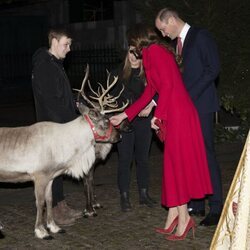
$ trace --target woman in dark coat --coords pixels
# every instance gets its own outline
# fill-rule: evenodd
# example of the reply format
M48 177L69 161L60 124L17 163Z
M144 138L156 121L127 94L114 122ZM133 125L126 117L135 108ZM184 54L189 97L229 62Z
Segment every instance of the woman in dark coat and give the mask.
M148 196L149 180L149 153L152 136L152 131L150 123L151 117L152 119L151 111L154 106L154 102L150 102L148 106L131 122L132 132L122 132L122 140L117 144L118 154L118 186L120 193L120 200L121 210L125 212L132 209L129 198L129 190L132 164L135 159L136 167L137 182L139 193L139 203L146 205L149 207L153 207L155 202ZM122 65L112 72L113 75L118 75L118 81L115 88L112 93L114 95L118 95L124 86L124 89L118 101L120 105L128 100L130 104L134 103L141 95L145 89L146 83L142 68L142 60L135 57L133 53L134 49L134 46L129 46L125 59L124 64Z

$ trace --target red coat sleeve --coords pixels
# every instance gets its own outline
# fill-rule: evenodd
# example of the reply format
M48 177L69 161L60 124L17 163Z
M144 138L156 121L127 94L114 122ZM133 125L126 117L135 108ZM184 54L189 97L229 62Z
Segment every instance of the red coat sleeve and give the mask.
M170 108L170 104L172 96L173 87L175 79L176 74L180 74L176 63L172 53L165 48L159 45L153 45L149 47L148 54L149 52L148 58L151 70L149 72L148 76L152 82L152 85L156 86L156 90L159 96L157 104L155 111L155 117L163 120L167 120L168 109Z
M127 114L129 121L133 120L138 113L151 101L156 92L154 88L149 84L146 86L143 93L138 100L134 102L131 106L126 109L125 112Z

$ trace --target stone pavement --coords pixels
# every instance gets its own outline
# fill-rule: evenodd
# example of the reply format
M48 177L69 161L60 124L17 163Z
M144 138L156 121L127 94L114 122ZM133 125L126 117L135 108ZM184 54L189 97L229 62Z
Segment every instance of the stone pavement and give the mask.
M191 232L184 241L176 242L169 242L165 240L163 235L160 235L154 232L153 227L163 227L167 212L160 205L162 153L158 143L154 140L152 144L150 159L151 168L150 191L151 196L156 199L159 203L156 207L152 209L138 204L138 194L136 186L136 180L135 171L133 171L131 186L131 202L134 209L130 212L124 213L120 211L119 204L119 194L117 188L116 179L117 154L115 147L105 163L98 165L95 172L95 187L98 200L104 207L98 210L98 216L93 218L83 218L78 220L77 223L69 227L65 227L66 233L53 235L54 239L50 241L41 240L34 237L34 228L36 213L35 201L32 183L18 184L8 184L0 183L0 220L5 226L4 230L5 238L0 240L0 249L77 249L110 250L125 250L129 249L133 250L148 249L152 250L159 249L172 249L176 250L181 249L209 249L210 244L215 230L215 226L209 228L197 227L196 232L196 238L193 240ZM222 171L224 198L228 190L240 157L243 143L225 143L216 145L216 152ZM71 206L79 209L83 209L85 204L82 181L76 181L66 176L64 184L66 199ZM16 117L20 117L25 113L20 112ZM194 217L198 225L200 218ZM4 112L2 113L0 109L2 120ZM22 110L28 110L27 107ZM19 108L23 108L21 104ZM9 112L7 116L11 116Z

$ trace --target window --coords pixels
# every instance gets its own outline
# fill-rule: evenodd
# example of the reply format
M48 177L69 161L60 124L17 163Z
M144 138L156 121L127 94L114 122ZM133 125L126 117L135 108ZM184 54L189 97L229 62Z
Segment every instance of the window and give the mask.
M78 22L99 21L104 20L108 20L113 19L113 1L109 1L87 0L69 0L69 11L70 21L71 23Z

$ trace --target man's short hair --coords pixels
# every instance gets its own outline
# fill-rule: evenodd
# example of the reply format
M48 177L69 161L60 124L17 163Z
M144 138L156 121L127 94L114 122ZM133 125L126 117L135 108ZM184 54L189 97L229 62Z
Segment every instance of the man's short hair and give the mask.
M65 37L73 39L72 38L71 32L66 28L64 27L54 27L50 29L48 35L48 40L49 46L51 46L53 38L57 39L58 40L62 39L60 38L64 36L65 36Z
M159 18L161 22L162 21L165 21L169 19L171 17L179 18L179 16L178 12L171 8L163 8L165 9L161 9L158 13L156 18Z

